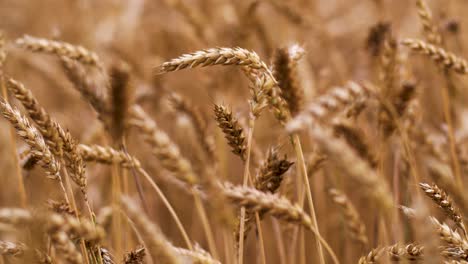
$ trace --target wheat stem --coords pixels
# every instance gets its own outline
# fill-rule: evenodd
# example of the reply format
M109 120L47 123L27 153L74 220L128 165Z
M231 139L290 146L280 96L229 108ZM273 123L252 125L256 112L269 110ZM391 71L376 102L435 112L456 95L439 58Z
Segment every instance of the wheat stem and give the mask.
M192 191L196 208L200 218L205 234L211 253L215 259L219 259L219 255L217 251L213 233L204 207L201 199L200 194L195 188L192 188Z
M248 130L246 155L247 155L244 165L243 182L243 186L246 187L248 182L249 174L249 170L251 154L251 149L254 129L255 123L255 118L252 116L249 121ZM238 264L243 264L243 253L244 241L245 223L246 211L245 207L241 207L240 224L239 232L238 257Z
M303 153L301 143L298 134L293 134L292 136L293 146L296 153L297 161L299 170L298 171L298 180L301 176L303 179L305 184L306 192L311 214L313 226L316 230L319 238L320 236L316 215L309 181ZM316 245L319 256L320 262L321 264L325 264L325 260L321 243L320 243L319 239L316 239Z
M193 247L188 235L187 234L180 220L172 206L158 186L151 177L143 168L139 167L137 170L149 183L151 186L156 192L158 196L159 196L163 203L169 211L169 212L176 223L177 226L187 246L190 250L193 250Z

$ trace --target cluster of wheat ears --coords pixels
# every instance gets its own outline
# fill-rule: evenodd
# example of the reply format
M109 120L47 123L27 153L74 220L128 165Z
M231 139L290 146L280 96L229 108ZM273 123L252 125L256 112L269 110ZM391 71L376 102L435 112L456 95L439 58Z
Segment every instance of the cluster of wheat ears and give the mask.
M463 75L468 74L468 61L449 51L461 46L456 20L444 25L439 23L424 0L413 1L423 38L399 38L390 23L381 21L370 28L366 38L368 65L348 62L368 69L366 74L348 74L342 57L329 55L333 70L318 70L304 62L320 57L320 53L298 44L274 47L255 13L261 3L268 3L271 10L305 32L312 31L327 45L333 45L329 33L314 27L315 19L304 16L285 1L248 1L248 5L232 4L240 20L233 47L219 47L196 50L171 58L160 59L150 70L152 84L145 80L144 67L130 53L138 53L138 45L126 50L111 46L100 52L53 38L25 35L11 38L0 34L0 109L3 119L0 200L0 264L17 263L163 263L282 263L468 263L468 238L464 215L468 215L468 197L463 190L468 168L466 109L460 90L464 87ZM217 33L197 10L183 1L164 1L185 18L196 42L205 45L216 43ZM253 50L239 47L248 40L252 28L268 58L264 59ZM33 88L44 84L51 87L66 85L76 89L60 93ZM382 12L385 1L368 1ZM62 106L48 112L49 100ZM73 108L73 114L61 114L57 109ZM178 82L187 87L183 90L172 89ZM201 93L209 93L211 103L203 100ZM225 65L232 69L217 70L195 68L220 68ZM227 88L236 87L240 92L227 92ZM28 79L31 71L40 77ZM334 47L323 47L325 53Z

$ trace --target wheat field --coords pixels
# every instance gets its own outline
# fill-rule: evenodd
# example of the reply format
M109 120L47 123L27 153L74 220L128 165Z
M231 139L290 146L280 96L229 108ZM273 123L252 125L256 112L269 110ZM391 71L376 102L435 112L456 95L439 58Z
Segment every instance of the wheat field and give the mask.
M468 213L468 195L464 192L468 170L468 61L466 32L468 2L460 0L137 0L66 0L0 0L0 264L20 263L153 264L224 263L228 264L383 263L468 263L468 234L465 224Z

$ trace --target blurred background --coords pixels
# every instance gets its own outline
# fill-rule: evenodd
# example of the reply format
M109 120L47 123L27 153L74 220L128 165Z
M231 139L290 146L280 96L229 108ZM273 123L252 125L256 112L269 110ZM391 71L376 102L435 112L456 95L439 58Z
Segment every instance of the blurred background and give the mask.
M82 143L108 145L103 126L89 105L73 87L64 74L59 61L53 56L27 51L14 45L14 40L26 34L37 37L63 41L82 46L97 53L107 68L117 61L125 61L131 68L132 100L142 105L179 146L184 156L191 160L198 171L202 171L206 164L199 156L200 150L195 133L186 116L180 113L168 102L169 95L175 92L200 110L209 132L212 136L221 162L221 178L237 183L242 181L242 162L230 150L214 120L213 104L224 104L245 124L249 110L248 101L249 97L248 82L237 67L209 67L159 75L155 74L155 67L182 54L213 47L240 47L255 51L265 62L270 63L276 49L297 43L307 51L297 67L305 103L336 85L341 85L350 80L378 81L379 75L378 63L381 52L381 35L389 32L397 40L408 37L423 39L415 1L403 0L135 0L128 1L118 0L0 0L0 29L6 41L6 60L2 71L25 84L55 119ZM336 171L326 167L315 173L311 181L320 231L344 263L352 263L367 251L348 246L350 242L344 234L343 220L326 193ZM200 224L196 219L191 196L165 179L165 173L151 155L136 131L130 131L127 136L129 153L137 156L174 205L192 239L207 248ZM434 65L425 58L410 55L406 49L399 54L399 59L405 63L401 70L406 80L417 83L416 95L421 101L422 117L427 124L438 124L443 118L439 89L443 82ZM462 57L466 55L467 43L465 35L468 9L468 2L460 0L427 0L428 4L444 38L447 49ZM11 153L9 126L2 118L0 122L0 183L0 206L10 207L19 206L16 189L15 168ZM287 154L294 160L287 134L271 113L264 113L257 122L254 137L259 153L266 153L269 147L279 145L281 154ZM88 164L87 169L89 198L96 212L110 202L110 170L108 166ZM34 208L43 208L49 198L59 197L60 192L43 176L40 168L23 171L30 202ZM183 241L166 210L148 186L144 186L151 219L158 223L168 238L176 245L181 246ZM341 182L341 186L354 202L366 225L371 245L379 244L378 223L373 204L366 201L353 190L355 186ZM267 218L264 222L264 232L268 263L280 263L271 221ZM462 77L454 76L457 90L451 91L454 105L463 106L466 101L466 83ZM246 263L256 263L258 249L253 234L246 241ZM373 127L364 125L362 129L371 145L377 141ZM466 115L458 114L456 121L458 127L466 128ZM221 249L220 226L213 218L213 227ZM295 169L294 165L286 174L294 182ZM95 87L97 93L105 93L105 85ZM305 152L310 153L312 149L304 138ZM308 263L315 263L313 254L309 252ZM289 230L284 225L284 234L286 242ZM18 153L25 146L19 140ZM307 236L308 245L312 243L311 236ZM128 244L126 250L132 249L135 245ZM283 185L280 193L287 193ZM462 138L466 129L460 129Z

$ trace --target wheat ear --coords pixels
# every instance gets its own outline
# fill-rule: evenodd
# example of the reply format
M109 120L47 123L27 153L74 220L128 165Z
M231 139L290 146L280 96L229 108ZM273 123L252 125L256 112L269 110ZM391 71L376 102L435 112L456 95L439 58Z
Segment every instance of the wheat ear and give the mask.
M305 52L303 48L296 44L289 47L277 49L273 58L273 68L272 73L278 83L278 85L281 89L281 95L285 100L292 115L296 115L301 109L302 111L304 93L301 86L300 86L297 74L297 62L302 57Z
M228 143L231 148L233 153L241 158L244 162L246 158L246 148L247 148L245 140L244 130L232 113L228 108L223 105L216 105L215 103L214 107L215 119L219 127L223 132Z
M423 27L423 31L427 40L431 43L436 45L440 45L442 42L442 37L438 28L434 23L431 11L427 5L426 1L424 0L417 0L416 3L417 11Z
M336 189L332 189L328 192L332 198L333 202L339 206L341 211L344 216L346 225L348 229L352 239L362 244L363 248L367 248L368 244L368 239L366 234L366 230L365 226L360 217L359 214L354 206L348 198L344 193Z
M233 203L253 211L263 211L281 220L301 225L314 232L314 233L320 242L326 249L335 263L339 263L334 253L324 239L320 236L315 228L309 215L303 211L300 205L291 203L288 199L274 194L270 194L259 191L255 189L243 186L235 186L230 183L220 184L220 191Z
M11 242L7 241L1 241L0 239L0 255L17 257L21 256L24 254L25 248L26 248L24 244Z
M371 91L366 87L353 82L348 82L345 86L333 88L325 94L317 98L307 105L304 110L286 124L286 128L290 133L295 132L322 121L333 114L343 110L347 106L361 99L368 97Z
M13 108L7 103L2 99L0 102L0 108L4 117L14 126L18 134L31 148L31 153L41 161L43 166L46 170L49 176L53 179L58 179L59 175L60 166L54 157L45 143L43 138L40 134L35 127L31 126L27 118L21 115L21 114L17 109Z
M463 222L463 218L458 209L454 204L451 198L447 194L446 192L441 189L435 184L430 185L426 183L420 183L419 186L427 196L433 200L435 204L442 208L448 217L453 220L460 229L466 234L466 230Z
M268 70L266 64L261 61L258 55L254 52L237 47L238 48L214 48L197 51L193 53L183 55L164 63L156 69L159 74L181 70L187 68L203 67L217 65L232 65L247 66L253 69L261 69Z
M40 38L33 37L28 35L26 35L15 41L16 45L25 49L35 52L43 52L57 55L61 57L66 57L80 62L84 64L90 65L97 66L101 67L101 63L96 53L90 51L81 46L74 45L64 42L56 41Z
M442 48L425 42L421 40L411 39L403 39L402 44L409 47L410 49L428 56L437 64L448 70L452 70L460 74L468 74L468 63L465 59L458 57L454 54L445 50Z

